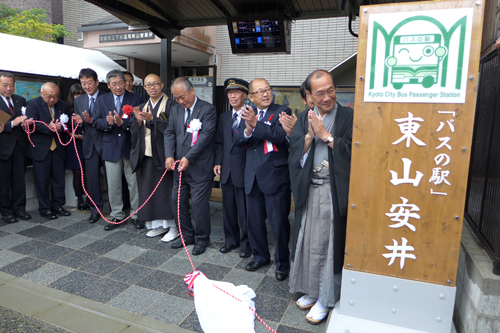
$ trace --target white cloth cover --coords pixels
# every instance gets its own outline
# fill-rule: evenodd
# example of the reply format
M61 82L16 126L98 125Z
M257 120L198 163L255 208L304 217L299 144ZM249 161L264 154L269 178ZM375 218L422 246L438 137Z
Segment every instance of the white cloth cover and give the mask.
M254 333L254 321L255 315L249 307L255 310L255 305L252 300L256 295L252 289L245 285L235 286L231 283L209 280L202 274L198 274L193 284L194 300L199 321L202 328L205 333L232 333L236 332L243 333ZM229 295L218 289L214 285L229 293ZM230 296L231 294L240 300L241 302Z

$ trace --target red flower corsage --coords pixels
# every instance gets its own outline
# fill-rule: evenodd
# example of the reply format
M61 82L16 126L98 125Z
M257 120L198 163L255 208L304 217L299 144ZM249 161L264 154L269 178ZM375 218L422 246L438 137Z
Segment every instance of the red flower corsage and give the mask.
M122 109L123 113L121 118L123 119L127 119L133 111L133 107L129 105L124 105Z

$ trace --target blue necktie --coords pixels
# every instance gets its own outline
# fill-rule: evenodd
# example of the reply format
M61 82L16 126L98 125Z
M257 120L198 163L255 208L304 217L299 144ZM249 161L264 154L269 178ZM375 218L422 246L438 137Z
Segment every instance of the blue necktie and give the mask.
M116 111L119 115L120 113L121 107L120 98L121 97L117 96L115 102Z
M92 116L94 105L95 100L94 97L91 97L90 100L89 115Z
M259 122L262 121L263 117L264 119L264 111L262 110L260 111L259 112L259 116L258 120Z
M232 135L234 136L236 134L238 126L238 113L236 112L234 112L232 119Z

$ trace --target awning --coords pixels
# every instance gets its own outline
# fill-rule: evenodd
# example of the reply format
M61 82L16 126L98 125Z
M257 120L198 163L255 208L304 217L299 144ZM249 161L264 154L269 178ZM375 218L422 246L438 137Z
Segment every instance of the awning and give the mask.
M96 51L48 42L22 37L0 33L0 45L3 45L3 49L0 54L0 69L5 71L59 77L78 79L79 72L83 68L92 68L98 75L99 81L105 82L107 73L114 69L123 71L127 70L100 52ZM138 85L142 84L143 80L134 75L134 84Z

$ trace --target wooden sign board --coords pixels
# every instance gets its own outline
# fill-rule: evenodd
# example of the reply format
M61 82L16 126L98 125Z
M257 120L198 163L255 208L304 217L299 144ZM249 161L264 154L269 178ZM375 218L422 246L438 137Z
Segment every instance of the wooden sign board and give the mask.
M360 16L350 190L344 269L449 286L455 286L467 183L478 79L484 1L435 1L362 7Z

